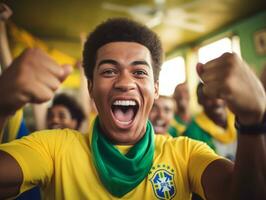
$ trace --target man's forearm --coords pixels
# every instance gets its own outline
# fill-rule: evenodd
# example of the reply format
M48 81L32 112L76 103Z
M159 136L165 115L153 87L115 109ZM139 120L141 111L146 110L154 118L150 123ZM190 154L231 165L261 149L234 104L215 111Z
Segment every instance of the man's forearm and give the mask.
M1 65L4 69L8 67L11 63L12 62L12 58L8 42L7 34L6 30L6 26L5 22L0 20L0 61Z
M246 135L239 135L238 142L238 149L236 157L235 165L234 184L234 199L266 199L266 190L265 192L266 184L266 159L265 161L266 155L266 135L256 135L248 134L250 135L244 134Z

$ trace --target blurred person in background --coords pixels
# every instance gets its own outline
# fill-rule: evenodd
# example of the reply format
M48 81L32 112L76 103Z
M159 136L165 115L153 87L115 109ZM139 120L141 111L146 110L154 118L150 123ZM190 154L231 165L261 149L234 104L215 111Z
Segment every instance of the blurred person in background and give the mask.
M189 89L186 81L185 83L178 84L175 88L173 95L174 101L175 99L176 109L174 117L175 118L171 121L171 125L168 131L173 137L176 137L182 135L185 130L188 123L190 122L191 118L190 110L189 106L190 98Z
M153 126L156 135L157 134L162 134L167 136L171 136L168 132L168 128L169 130L171 120L173 120L175 112L175 102L173 98L172 97L160 95L158 99L155 100L152 108L149 115L149 119L151 122Z
M48 108L46 120L48 130L49 129L59 129L68 128L72 129L79 130L84 119L85 119L85 115L82 109L82 108L74 98L69 95L61 93L55 96L50 107Z
M200 82L197 87L197 96L199 105L202 105L203 111L195 116L195 117L188 126L184 134L184 135L194 139L199 140L205 142L220 155L225 157L231 160L235 159L236 148L237 142L237 136L235 126L235 120L234 116L228 109L226 103L223 99L209 97L203 93L203 83Z

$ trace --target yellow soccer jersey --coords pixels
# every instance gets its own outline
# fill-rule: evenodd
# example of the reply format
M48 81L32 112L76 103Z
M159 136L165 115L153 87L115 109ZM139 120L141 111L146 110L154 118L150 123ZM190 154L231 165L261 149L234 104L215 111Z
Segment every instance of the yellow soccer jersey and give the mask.
M75 131L66 129L64 130L53 130L41 131L10 143L1 145L0 149L6 151L14 157L22 168L24 178L21 188L21 192L37 184L41 186L44 199L50 200L54 199L58 200L62 199L67 200L80 199L85 200L89 199L93 200L98 199L104 200L115 199L119 199L111 195L104 187L100 181L92 159L89 134L83 135ZM179 137L174 139L158 135L155 138L155 146L154 163L147 177L136 188L125 195L121 199L171 199L186 200L191 198L191 190L203 195L203 190L201 184L201 176L204 170L210 162L219 158L208 146L200 142L195 141L185 137Z

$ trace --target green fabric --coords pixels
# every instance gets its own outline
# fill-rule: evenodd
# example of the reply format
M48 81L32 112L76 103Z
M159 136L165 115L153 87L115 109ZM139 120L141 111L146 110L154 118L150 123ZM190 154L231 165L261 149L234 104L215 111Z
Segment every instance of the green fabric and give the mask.
M187 123L181 119L178 115L175 115L174 118L177 122L183 125L187 125Z
M184 131L184 136L186 136L193 139L205 142L206 143L215 151L216 149L214 144L213 141L212 137L207 132L200 128L198 124L195 121L195 119L192 119L191 123L188 126L185 132Z
M181 135L183 134L177 129L177 128L172 125L171 124L168 130L168 133L173 137L177 137ZM175 114L174 119L176 122L177 123L181 125L184 125L186 127L188 124L184 121L177 115L176 116Z
M154 132L151 123L148 121L145 134L141 140L130 149L128 153L124 155L112 144L108 140L101 132L99 122L99 118L97 117L93 128L92 143L92 151L94 163L102 183L109 192L113 195L117 197L121 197L136 187L148 174L152 165L154 153Z
M176 130L178 129L173 128L175 127L170 126L168 130L168 133L173 137L177 137L181 134Z

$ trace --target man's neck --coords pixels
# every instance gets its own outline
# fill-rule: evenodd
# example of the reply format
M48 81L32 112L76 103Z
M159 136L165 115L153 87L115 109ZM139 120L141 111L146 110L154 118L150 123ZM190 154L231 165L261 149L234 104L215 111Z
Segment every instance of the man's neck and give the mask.
M209 118L217 125L225 129L227 128L227 121L225 116L225 118L218 116L211 116L210 114L206 113Z

